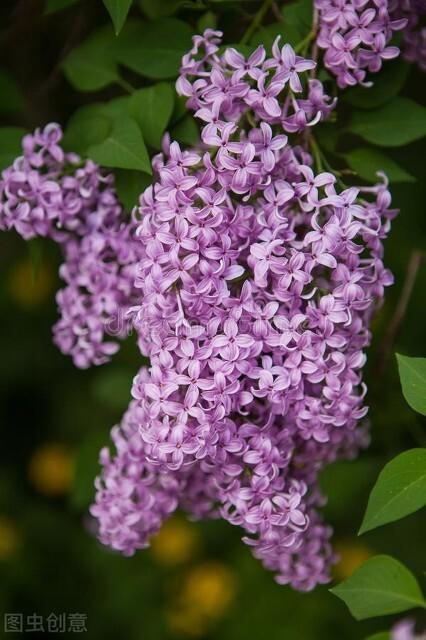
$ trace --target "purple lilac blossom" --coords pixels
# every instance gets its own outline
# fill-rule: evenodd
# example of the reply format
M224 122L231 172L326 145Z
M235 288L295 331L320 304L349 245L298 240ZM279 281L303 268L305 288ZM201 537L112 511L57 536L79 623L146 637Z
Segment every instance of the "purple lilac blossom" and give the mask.
M391 630L390 635L391 640L426 640L426 633L416 634L415 629L415 621L408 619L403 619L394 625Z
M327 116L335 104L324 94L319 80L304 81L304 73L315 65L275 42L270 59L261 46L247 59L231 48L220 54L221 33L209 30L193 39L193 49L184 57L177 88L203 126L200 147L185 151L166 137L163 152L153 159L155 182L141 195L137 235L143 249L136 280L141 295L131 311L141 353L150 358L150 367L135 376L130 407L121 425L112 431L117 454L101 453L102 472L97 481L97 497L91 512L98 518L101 541L130 555L146 545L163 520L179 505L194 517L220 517L243 529L243 540L280 583L305 591L327 581L334 556L330 543L331 529L324 523L318 509L325 503L318 486L318 475L325 466L340 458L353 457L368 441L362 370L371 338L369 322L393 277L383 264L383 243L394 215L386 180L373 187L339 189L332 173L315 173L308 145L310 127Z
M407 23L403 31L402 45L401 46L404 57L409 61L417 64L422 71L426 71L426 27L425 23L426 9L426 0L394 0L392 4L392 10L391 14L393 18L406 19Z
M60 145L62 134L59 125L49 124L43 129L23 138L23 155L15 160L12 166L3 171L0 183L0 230L14 229L25 239L41 236L51 238L61 245L64 260L59 273L67 286L56 294L60 317L53 330L54 341L63 353L71 355L76 366L83 368L106 362L118 349L118 344L107 339L107 335L124 336L129 326L125 312L136 294L134 286L135 270L140 244L134 238L135 223L126 219L115 193L112 175L104 175L96 164L89 160L84 162L74 153L64 153Z
M399 48L390 44L394 32L401 30L408 24L405 16L394 16L387 0L315 0L315 6L318 11L318 18L319 28L317 38L317 45L324 50L324 63L326 68L336 76L338 87L343 88L359 84L366 84L366 76L368 72L375 73L380 70L384 61L397 57L400 53Z

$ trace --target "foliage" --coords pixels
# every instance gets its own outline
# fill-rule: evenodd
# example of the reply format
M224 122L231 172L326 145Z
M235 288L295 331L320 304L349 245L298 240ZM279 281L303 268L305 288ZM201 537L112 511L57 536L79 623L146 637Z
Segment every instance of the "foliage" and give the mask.
M389 462L382 471L371 493L367 508L361 528L359 533L364 533L376 527L401 518L425 506L426 502L426 449L419 448L404 452Z
M426 415L426 358L411 358L397 354L398 365L400 374L402 388L405 399L412 408L423 415Z
M402 612L415 607L426 607L419 585L413 575L400 563L389 556L383 555L378 555L365 562L350 578L330 591L345 602L353 615L358 620L376 616Z
M372 557L344 582L330 590L345 602L356 619L360 620L365 618L396 613L415 607L426 608L426 602L415 578L405 566L390 556L381 555ZM389 462L382 471L370 495L365 515L359 533L364 533L384 524L397 520L420 509L426 505L426 448L405 451ZM426 390L424 371L425 358L410 358L397 355L401 381L406 399L414 408L423 413Z

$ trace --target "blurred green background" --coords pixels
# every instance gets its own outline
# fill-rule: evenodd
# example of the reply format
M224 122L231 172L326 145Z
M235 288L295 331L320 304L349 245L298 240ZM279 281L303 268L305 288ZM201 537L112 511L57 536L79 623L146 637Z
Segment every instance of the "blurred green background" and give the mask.
M0 613L85 613L88 637L96 639L156 640L182 638L325 640L363 639L375 631L388 628L395 618L356 623L344 606L323 587L310 594L299 594L276 584L240 541L240 531L223 522L191 523L181 514L173 518L154 541L152 548L129 559L105 549L95 540L87 510L92 498L99 448L109 443L109 431L127 406L131 381L141 360L131 337L111 364L81 372L51 344L51 327L56 319L54 292L61 286L57 274L60 258L59 249L46 241L25 242L13 234L1 234L0 243ZM394 555L420 576L426 567L425 515L421 512L358 538L358 530L371 487L384 463L404 449L426 445L423 419L406 405L400 390L394 352L425 356L426 328L423 316L426 268L420 269L402 326L386 360L379 353L396 306L413 249L423 249L426 235L424 160L421 143L400 148L394 156L418 181L392 187L395 205L401 209L386 247L386 261L397 279L374 323L374 343L370 351L366 375L373 444L358 460L334 465L324 473L323 486L329 498L323 513L335 529L334 541L342 559L335 569L335 579L342 580L375 551ZM122 94L114 86L100 93L78 94L67 82L58 66L64 55L96 25L109 23L101 1L71 2L60 14L47 12L43 1L2 2L0 9L0 125L31 129L53 119L64 124L75 109L85 103ZM228 41L246 19L234 4L225 10L216 2L203 4L197 11L175 2L179 14L195 31L199 20L210 13L229 31ZM418 96L421 76L412 69L404 94ZM8 148L0 148L2 169L12 160Z

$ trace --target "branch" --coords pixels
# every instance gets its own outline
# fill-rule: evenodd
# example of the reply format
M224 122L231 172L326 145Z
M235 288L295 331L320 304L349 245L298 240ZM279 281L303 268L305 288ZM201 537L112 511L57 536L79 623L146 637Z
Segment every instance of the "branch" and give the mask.
M265 0L257 13L254 17L253 20L243 35L240 41L240 44L246 44L250 39L260 25L267 12L272 4L273 0Z
M381 375L384 371L386 365L389 358L390 352L405 316L407 309L422 262L426 260L426 254L419 250L414 250L411 254L408 264L404 281L400 297L393 316L389 324L381 344L379 347L375 367L376 374Z

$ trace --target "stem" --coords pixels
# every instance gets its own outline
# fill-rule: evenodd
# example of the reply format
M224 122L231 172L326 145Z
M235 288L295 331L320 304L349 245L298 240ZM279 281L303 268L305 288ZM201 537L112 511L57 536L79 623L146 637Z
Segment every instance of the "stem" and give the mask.
M255 121L250 111L248 111L246 115L247 119L247 120L252 128L254 129L257 126Z
M304 50L311 41L315 36L315 31L312 29L305 38L298 43L294 48L295 53L299 53Z
M309 129L306 139L306 144L311 147L311 149L318 171L321 172L325 169L335 175L338 182L343 190L347 188L347 186L341 178L343 172L332 167L324 153L313 136Z
M128 82L122 78L120 77L116 79L116 84L117 84L127 92L127 93L132 94L135 92L135 88Z
M240 41L240 44L246 44L250 39L260 25L268 10L272 4L274 0L264 0L262 5L254 17L251 23L243 35Z
M314 8L313 15L313 22L311 31L313 32L314 36L314 41L311 52L311 56L312 60L316 63L314 68L310 71L310 76L313 80L316 77L318 56L318 50L317 37L316 39L318 28L318 21L319 17L318 10L315 6Z
M280 11L279 7L275 1L273 1L271 7L271 9L278 22L282 22L284 21L282 13Z
M414 250L411 254L407 268L404 282L399 300L384 337L382 343L379 348L376 363L376 371L378 375L382 374L384 370L389 357L390 352L406 313L409 302L412 294L419 270L426 257L426 254L418 250Z
M317 169L320 174L323 170L322 156L321 151L316 141L312 135L309 140L312 151Z
M315 40L316 38L318 27L318 11L315 6L313 10L312 26L310 31L304 39L297 44L294 48L295 53L299 53L302 52L304 57L306 57L308 50L308 46L312 40ZM318 50L316 49L316 54L314 59L315 63L318 55ZM316 47L316 41L314 46Z

